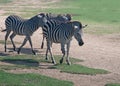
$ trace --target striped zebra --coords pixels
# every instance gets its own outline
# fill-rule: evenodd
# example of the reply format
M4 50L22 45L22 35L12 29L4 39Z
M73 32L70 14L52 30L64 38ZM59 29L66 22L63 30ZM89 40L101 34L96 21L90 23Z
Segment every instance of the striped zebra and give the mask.
M2 32L6 31L5 40L5 44L4 49L5 47L5 53L6 51L6 47L7 49L6 45L8 37L12 30L12 35L11 33L10 37L13 47L13 49L16 50L16 47L14 43L13 38L17 35L19 35L26 36L21 46L19 47L17 53L18 51L18 55L20 53L21 49L26 43L28 41L29 41L32 51L33 54L35 54L34 50L33 49L31 38L30 36L32 36L33 32L35 32L38 28L43 26L47 21L47 20L44 13L41 13L37 15L32 17L33 18L28 19L24 19L20 17L15 15L11 15L6 18L5 23L6 29L4 30L2 30Z
M43 34L46 38L47 43L46 56L46 61L48 58L48 52L49 52L51 57L52 63L56 64L56 63L52 54L51 48L52 44L53 43L60 43L61 45L61 50L63 55L60 61L60 63L63 63L63 59L64 59L66 53L65 50L65 45L68 45L66 46L67 52L67 56L66 61L68 65L71 65L71 62L69 60L69 53L70 43L73 36L75 37L75 38L78 42L79 46L82 46L84 43L82 39L82 28L87 26L88 25L82 26L82 24L78 21L73 21L71 22L61 23L61 24L56 26L56 27L49 26L49 25L50 24L46 23L43 30Z
M47 13L46 16L48 20L55 19L53 20L57 20L63 22L70 21L71 19L71 15L70 14L66 14L62 15L63 14L58 14L56 15L51 13Z
M71 21L71 15L69 14L63 15L59 14L57 15L49 13L48 14L47 12L46 17L49 21L48 24L51 26L55 26L54 27L62 23L68 22ZM43 49L44 43L44 38L46 37L43 36L41 47L41 49ZM54 24L55 25L53 25L53 24Z

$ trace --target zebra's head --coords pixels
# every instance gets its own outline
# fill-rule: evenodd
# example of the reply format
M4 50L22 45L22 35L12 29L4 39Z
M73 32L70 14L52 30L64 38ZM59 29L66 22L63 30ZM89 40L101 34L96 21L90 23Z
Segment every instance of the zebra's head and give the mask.
M74 36L75 38L78 42L79 46L82 46L84 43L82 37L83 33L82 24L80 22L76 21L72 22L73 24L74 32Z
M44 13L41 13L37 15L37 17L39 21L39 26L41 26L41 27L45 25L47 22L47 21L46 17Z
M71 15L69 14L63 15L59 14L57 17L62 21L64 22L68 22L71 21Z

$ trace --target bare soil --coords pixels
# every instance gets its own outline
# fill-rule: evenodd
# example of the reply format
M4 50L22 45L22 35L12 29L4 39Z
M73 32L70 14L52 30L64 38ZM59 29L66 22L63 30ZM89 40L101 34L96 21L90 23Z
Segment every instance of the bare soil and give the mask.
M48 68L40 69L24 69L10 70L10 72L17 73L36 73L46 75L55 78L63 80L68 80L74 82L74 85L77 86L103 86L107 83L120 83L120 34L115 34L105 35L99 36L101 35L94 35L85 33L83 37L84 42L85 42L84 46L80 47L78 45L75 39L73 38L71 45L70 52L70 56L78 59L85 60L79 64L81 64L89 67L103 69L110 71L110 73L108 74L100 74L92 76L90 75L74 74L62 73L58 70L54 69L46 69ZM44 48L45 49L40 49L40 47L42 39L42 33L41 29L40 29L36 31L31 38L32 38L33 46L35 50L36 48L38 54L45 54L46 45ZM0 44L0 55L15 55L18 53L14 52L9 52L5 53L4 50L4 45L2 44ZM53 54L61 54L60 47L60 45L58 44L54 44L53 47ZM24 47L22 54L32 54L30 50L30 46L28 42ZM6 17L7 16L0 16L0 27L4 27L4 21ZM18 42L23 42L24 36L16 36L14 40ZM4 40L5 34L5 33L0 32L0 40ZM0 65L11 65L11 64L0 62ZM0 14L4 13L4 10L0 10ZM12 48L11 44L6 47L11 48ZM21 45L17 44L17 48L18 47ZM44 65L46 63L40 63ZM24 50L25 48L29 50ZM35 0L30 0L33 1ZM19 4L21 3L20 1ZM52 64L47 64L50 65Z

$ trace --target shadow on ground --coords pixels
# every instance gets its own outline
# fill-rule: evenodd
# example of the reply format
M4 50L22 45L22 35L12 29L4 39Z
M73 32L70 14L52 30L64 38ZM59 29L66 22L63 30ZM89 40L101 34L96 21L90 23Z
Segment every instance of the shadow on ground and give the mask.
M39 66L39 62L32 59L10 59L6 58L8 59L4 59L0 61L4 62L17 65L21 65L33 67L38 67Z
M33 54L31 48L22 48L20 52L20 53L25 54ZM18 49L16 49L16 51L13 50L13 48L8 48L9 53L10 52L16 52L17 54ZM36 49L34 49L35 53L38 53L38 50Z

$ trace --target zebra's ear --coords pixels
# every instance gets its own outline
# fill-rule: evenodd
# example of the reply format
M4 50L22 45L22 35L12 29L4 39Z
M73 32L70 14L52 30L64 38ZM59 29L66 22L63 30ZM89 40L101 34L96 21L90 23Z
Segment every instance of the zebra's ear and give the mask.
M42 18L44 16L38 15L39 18Z
M89 25L86 25L82 26L82 28L84 28L88 26Z

